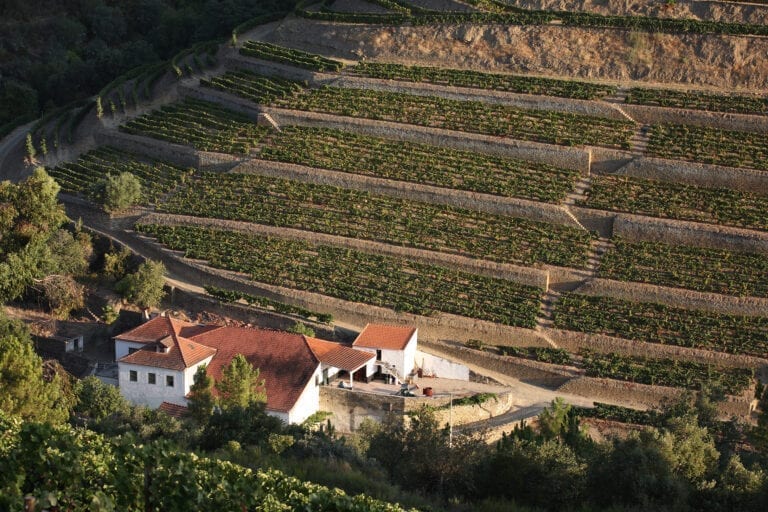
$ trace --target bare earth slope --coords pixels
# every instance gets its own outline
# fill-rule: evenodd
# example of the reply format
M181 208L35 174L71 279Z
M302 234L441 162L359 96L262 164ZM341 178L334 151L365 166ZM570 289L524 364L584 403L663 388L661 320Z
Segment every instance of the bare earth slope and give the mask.
M382 26L315 22L302 19L287 19L267 39L282 45L349 59L360 59L476 69L493 72L524 73L617 81L634 81L698 85L729 90L764 91L768 86L768 38L704 35L652 34L648 33L551 26L459 25L386 27Z

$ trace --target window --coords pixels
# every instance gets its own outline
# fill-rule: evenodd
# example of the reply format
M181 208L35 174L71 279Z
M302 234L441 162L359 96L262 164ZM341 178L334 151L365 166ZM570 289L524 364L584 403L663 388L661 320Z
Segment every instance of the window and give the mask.
M381 361L382 359L382 350L378 349L376 351L376 359L377 361Z
M138 351L138 348L130 348L129 347L128 352L129 355L134 353Z
M154 373L148 373L148 383L151 384L156 384L156 374Z
M137 371L133 370L130 370L129 373L129 380L132 382L137 382Z
M169 375L167 376L166 377L166 385L169 387L174 387L174 376L170 375Z

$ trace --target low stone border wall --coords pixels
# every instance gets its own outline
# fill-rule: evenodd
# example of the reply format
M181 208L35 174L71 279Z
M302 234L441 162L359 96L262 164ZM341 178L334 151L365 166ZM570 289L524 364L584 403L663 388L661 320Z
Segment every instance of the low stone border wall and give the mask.
M613 352L632 356L662 358L670 358L728 367L741 367L756 368L768 366L768 359L745 355L731 354L700 349L632 340L598 334L586 333L556 329L546 329L545 333L560 347L576 354L582 348L604 353Z
M578 293L596 296L606 296L631 301L660 303L670 306L691 309L698 309L717 313L754 316L765 316L768 309L768 298L731 296L641 283L631 282L625 282L599 278L594 278L577 289Z
M493 214L527 218L536 221L578 227L574 219L559 205L509 197L497 196L476 192L444 188L410 182L393 180L337 171L320 169L287 163L254 159L241 163L231 171L238 173L250 173L317 184L327 185L392 196L420 202L434 203L485 212Z
M454 427L496 417L509 411L514 405L514 397L512 392L505 392L497 395L497 398L491 398L481 404L473 405L454 406L451 414L450 408L440 409L434 412L439 424L448 424L451 420ZM421 384L427 383L423 378Z
M731 130L754 132L768 132L768 116L718 112L711 112L700 110L629 104L621 104L621 108L637 121L644 124L657 124L664 123L683 124Z
M590 154L588 150L472 133L383 121L285 109L273 107L264 107L263 111L268 113L280 124L341 129L372 136L437 145L545 163L563 168L577 170L584 174L588 173L590 162Z
M619 213L614 220L613 229L614 234L631 240L650 241L659 241L672 245L685 245L717 249L736 250L768 254L768 232L764 232L726 226L668 219L664 219Z
M728 188L744 192L768 195L768 172L757 170L698 163L680 160L673 160L649 157L641 157L631 161L616 171L616 174L645 179L690 184L698 186L714 188Z
M379 242L369 241L282 227L276 227L246 222L179 215L154 213L141 218L139 223L182 226L207 227L250 234L256 234L328 245L346 247L372 254L402 257L430 264L435 264L455 268L460 270L490 277L499 278L545 289L548 283L548 272L520 266L499 263L462 256L387 244Z

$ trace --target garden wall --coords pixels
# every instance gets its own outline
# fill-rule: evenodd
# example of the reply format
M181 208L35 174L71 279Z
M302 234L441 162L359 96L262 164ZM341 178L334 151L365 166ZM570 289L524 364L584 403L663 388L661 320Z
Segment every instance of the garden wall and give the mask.
M311 183L328 185L398 197L420 202L442 204L500 215L528 218L535 221L546 222L574 227L579 226L566 211L558 205L528 200L432 186L409 182L385 179L337 171L326 170L287 163L259 160L253 159L234 167L233 172L250 173Z
M671 160L647 157L640 157L631 161L619 169L616 174L661 181L685 183L699 186L715 188L728 188L745 192L768 195L768 172L763 171L698 163L679 160Z
M429 375L435 377L450 379L469 381L470 375L469 368L461 363L419 350L416 351L415 362L416 366L424 371L424 375Z

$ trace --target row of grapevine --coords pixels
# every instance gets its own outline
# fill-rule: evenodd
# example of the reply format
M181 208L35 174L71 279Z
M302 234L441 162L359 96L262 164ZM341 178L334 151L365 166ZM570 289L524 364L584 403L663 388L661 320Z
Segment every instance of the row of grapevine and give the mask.
M731 395L740 395L752 385L754 377L754 370L746 368L722 368L707 364L663 358L659 359L625 356L614 353L604 354L593 352L585 349L580 352L582 366L588 376L633 382L643 384L676 387L698 390L704 387L719 390Z
M609 404L595 402L593 407L572 407L576 415L581 418L593 418L638 425L656 425L660 418L660 414L653 410L640 410Z
M652 125L648 147L648 153L664 158L681 159L710 164L768 170L768 140L763 133L729 130L707 127L671 124Z
M443 205L424 203L361 191L249 174L229 174L207 173L194 184L171 197L159 207L161 211L212 218L238 220L317 232L358 239L369 239L380 242L462 255L507 263L535 264L544 263L563 266L582 267L586 264L591 235L580 229L485 213Z
M699 291L741 296L768 297L768 256L762 254L686 246L671 245L659 242L633 242L614 236L614 248L604 254L599 271L600 277L625 281L632 281L672 287L681 287Z
M728 95L697 91L682 91L662 89L633 88L628 91L625 102L631 104L651 105L665 107L748 114L768 115L768 97L762 96Z
M635 127L633 122L584 115L542 110L529 110L503 105L494 105L476 101L462 101L432 96L419 96L405 93L349 88L325 87L276 100L272 104L279 107L396 122L563 145L593 145L627 149Z
M133 119L120 126L120 130L128 133L147 136L179 144L191 145L200 150L242 154L247 154L266 133L266 129L257 127L250 119L243 115L226 109L216 104L197 100L187 99L183 102L161 107L160 109Z
M235 94L260 104L267 104L279 98L299 92L303 89L297 82L275 77L265 77L246 70L238 70L234 71L228 71L224 74L208 79L200 79L201 86Z
M573 365L573 360L570 353L564 349L547 347L525 347L497 346L496 348L501 355L529 359L550 364L565 365Z
M389 63L379 63L363 61L353 67L347 68L351 74L374 78L399 80L413 82L424 82L454 86L496 90L527 94L554 96L587 100L598 99L616 92L616 86L538 77L498 74L469 70L404 65Z
M220 300L227 302L236 302L242 300L251 306L274 311L284 314L300 316L307 319L330 324L334 320L331 314L318 313L304 308L265 298L231 290L224 289L212 286L205 286L205 291L210 295Z
M585 200L579 200L578 205L592 208L659 217L719 224L752 229L768 230L768 196L753 194L722 188L708 188L680 183L663 182L623 176L595 175Z
M157 238L159 242L172 249L185 251L187 257L206 260L214 267L247 273L258 282L322 294L349 301L379 306L413 314L426 315L442 312L504 324L530 328L535 327L541 289L503 280L480 276L435 265L421 264L402 258L372 255L349 249L210 229L177 226L137 225L137 230Z
M706 349L715 351L764 357L768 354L768 318L762 317L731 315L672 307L660 304L629 301L607 297L589 296L567 292L557 301L554 316L554 328L581 332L601 334L645 342Z
M48 171L65 192L84 195L98 201L98 187L109 174L115 175L125 172L133 174L141 181L144 203L155 203L162 195L171 191L190 177L194 171L190 169L184 169L161 161L149 159L110 147L101 147L80 156L77 161L64 163Z
M554 203L559 203L564 199L579 176L578 172L545 164L430 145L367 136L345 131L320 128L287 127L265 140L259 154L259 158L396 180L511 197L517 197Z
M344 66L342 62L326 58L319 55L260 41L247 41L240 50L240 54L250 57L287 64L319 72L328 71L340 71Z

